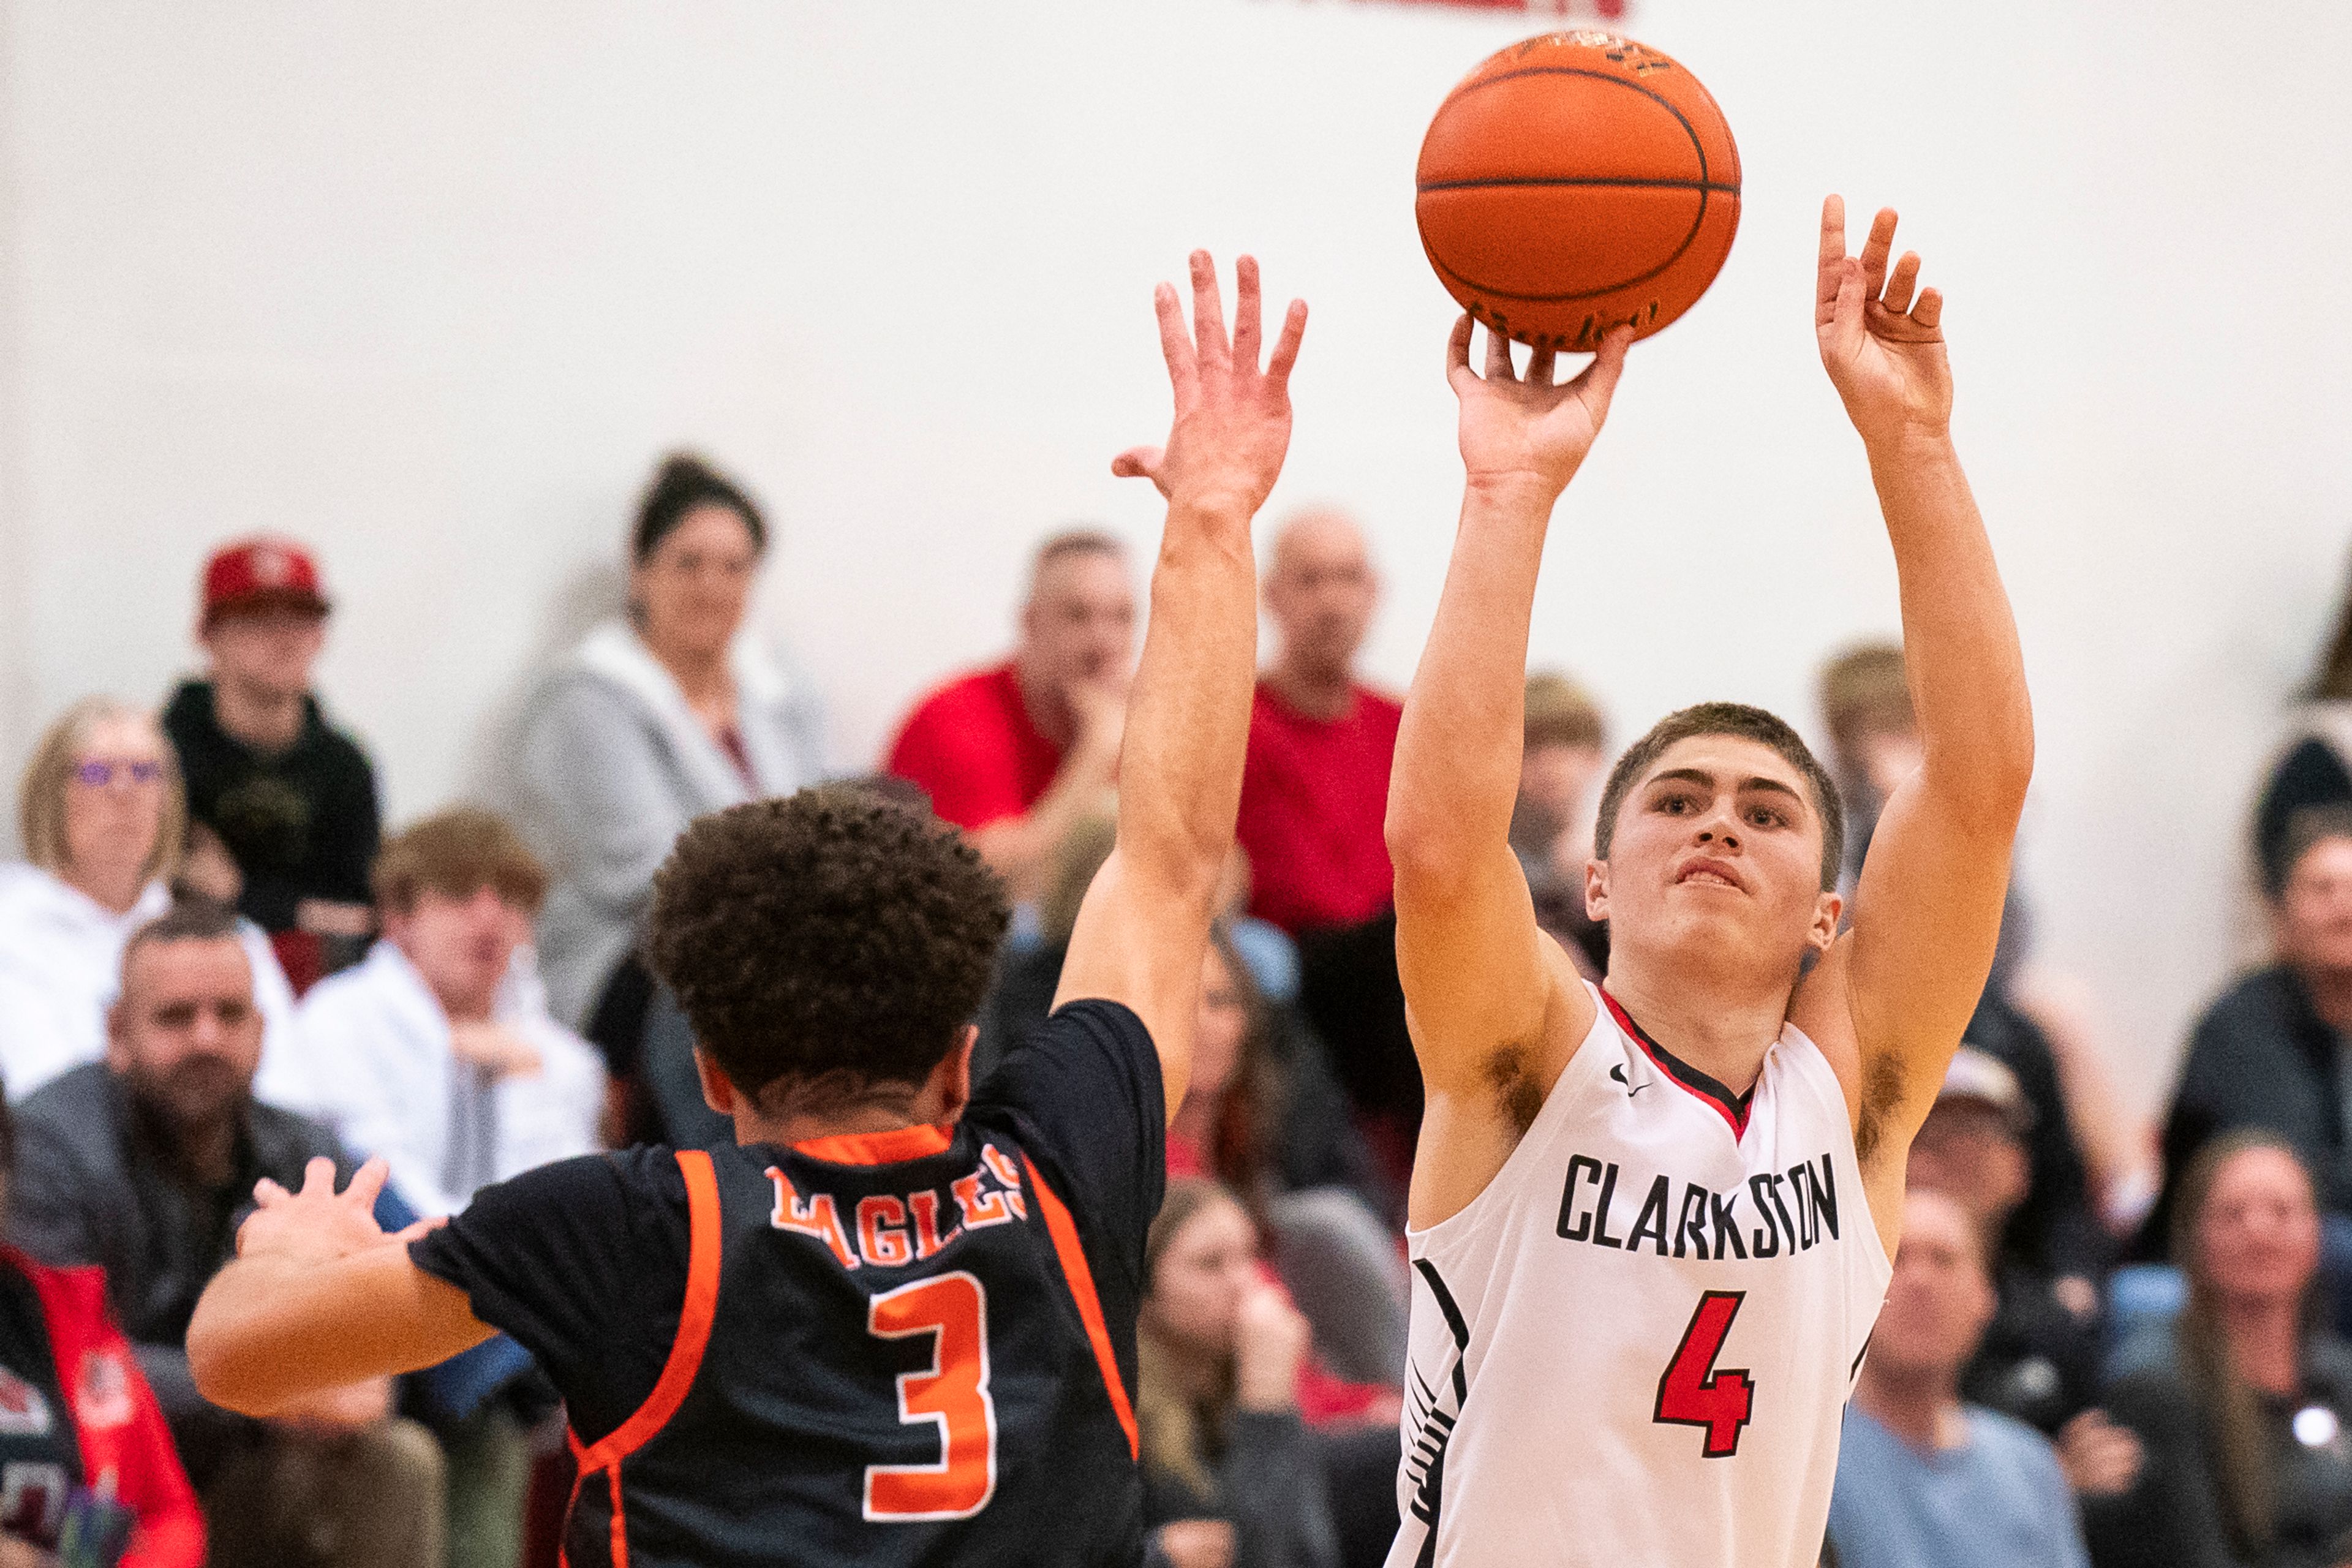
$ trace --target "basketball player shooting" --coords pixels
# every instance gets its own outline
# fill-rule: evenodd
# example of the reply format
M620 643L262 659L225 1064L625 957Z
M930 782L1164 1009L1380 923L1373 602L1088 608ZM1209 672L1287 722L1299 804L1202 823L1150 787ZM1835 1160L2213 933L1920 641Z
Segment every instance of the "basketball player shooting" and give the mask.
M751 1564L1134 1564L1144 1552L1132 1389L1146 1233L1163 1194L1165 1128L1184 1093L1202 970L1218 883L1233 838L1255 676L1256 606L1250 522L1280 472L1292 423L1286 388L1307 312L1295 301L1262 372L1257 268L1243 258L1231 342L1210 258L1192 256L1193 326L1164 284L1156 305L1177 411L1168 445L1123 454L1116 471L1151 479L1168 499L1148 633L1126 720L1116 848L1082 902L1053 1016L975 1089L970 1079L972 1026L1008 917L1003 890L963 837L923 813L840 785L706 816L685 833L657 880L649 950L693 1025L705 1098L734 1121L736 1143L707 1152L644 1149L555 1163L485 1190L443 1230L385 1238L369 1213L385 1167L373 1160L341 1195L323 1160L291 1195L265 1182L233 1261L206 1289L187 1337L197 1385L218 1405L264 1416L323 1388L438 1363L502 1330L532 1353L563 1395L579 1468L563 1548L570 1568L751 1568Z
M1489 339L1484 376L1472 370L1467 317L1450 343L1467 489L1439 613L1407 701L1388 805L1403 988L1428 1099L1408 1207L1414 1281L1400 1535L1390 1563L1811 1566L1822 1544L1843 1405L1892 1270L1907 1153L1987 978L2033 744L2015 625L1948 430L1952 397L1937 290L1919 290L1916 256L1890 262L1896 215L1881 211L1857 259L1847 255L1842 200L1822 210L1815 321L1822 363L1864 444L1898 569L1906 660L1926 756L1876 824L1847 929L1841 932L1842 812L1832 784L1791 728L1760 709L1711 702L1670 714L1616 762L1600 805L1586 903L1612 933L1606 984L1590 986L1538 929L1507 837L1522 743L1521 695L1531 602L1550 512L1601 427L1628 347L1622 329L1564 386L1545 351L1515 374L1508 343ZM1786 622L1717 563L1693 558L1642 635L1669 638L1682 616L1737 616L1769 637Z

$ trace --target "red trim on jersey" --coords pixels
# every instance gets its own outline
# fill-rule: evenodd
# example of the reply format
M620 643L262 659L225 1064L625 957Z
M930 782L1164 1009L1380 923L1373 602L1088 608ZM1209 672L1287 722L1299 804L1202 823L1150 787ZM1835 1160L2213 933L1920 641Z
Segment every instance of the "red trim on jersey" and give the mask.
M794 1153L835 1164L859 1165L887 1164L944 1153L952 1145L953 1129L947 1124L918 1124L903 1128L867 1133L831 1135L792 1144Z
M621 1460L650 1441L675 1415L694 1383L709 1340L718 1301L721 1257L721 1214L714 1165L707 1151L688 1150L675 1152L688 1193L690 1239L688 1277L677 1331L656 1386L644 1403L618 1427L593 1446L583 1446L575 1433L566 1432L579 1468L572 1492L573 1507L589 1475L605 1470L612 1499L611 1547L613 1568L626 1568L628 1557L620 1470Z
M1122 1379L1088 1265L1071 1215L1057 1195L1046 1185L1034 1164L1024 1153L1024 1166L1078 1310L1117 1417L1128 1439L1131 1458L1139 1458L1139 1435L1136 1417Z
M1742 1138L1753 1101L1753 1091L1742 1101L1736 1102L1692 1082L1686 1075L1706 1077L1686 1066L1649 1038L1604 987L1596 987L1617 1024L1643 1051L1664 1077L1720 1114L1733 1131L1736 1139Z

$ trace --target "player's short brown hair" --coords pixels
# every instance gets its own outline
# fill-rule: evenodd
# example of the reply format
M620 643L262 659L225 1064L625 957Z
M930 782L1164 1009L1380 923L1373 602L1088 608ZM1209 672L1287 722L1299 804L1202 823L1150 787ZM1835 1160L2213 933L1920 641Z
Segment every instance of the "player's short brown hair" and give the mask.
M1825 892L1835 889L1842 862L1844 833L1843 804L1834 782L1792 727L1766 710L1738 703L1708 701L1669 713L1625 752L1612 767L1603 789L1595 826L1594 858L1608 860L1617 816L1626 795L1652 764L1675 744L1697 736L1726 735L1756 742L1770 748L1804 775L1823 826L1820 885Z
M400 915L413 911L421 895L428 890L454 900L467 900L487 886L520 910L536 915L549 886L546 870L512 827L499 815L476 807L456 807L419 820L383 845L372 873L372 887L380 908Z
M700 1045L739 1090L772 1107L772 1087L787 1085L802 1106L849 1100L877 1088L919 1084L949 1052L981 1005L1011 912L1003 886L963 835L929 814L856 784L837 784L729 808L695 820L656 877L648 946L652 969L673 991Z
M1536 671L1527 676L1524 697L1524 744L1530 749L1544 745L1565 745L1600 750L1604 743L1604 722L1597 701L1582 684L1557 671Z
M1890 641L1864 642L1848 648L1822 667L1819 686L1820 703L1833 747L1843 753L1853 753L1866 734L1909 731L1916 727L1902 647Z

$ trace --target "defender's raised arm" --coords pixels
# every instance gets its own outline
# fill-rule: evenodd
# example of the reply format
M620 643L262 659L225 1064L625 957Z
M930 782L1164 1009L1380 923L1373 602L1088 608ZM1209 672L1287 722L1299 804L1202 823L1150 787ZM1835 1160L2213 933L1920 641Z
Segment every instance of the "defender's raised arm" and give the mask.
M1113 463L1118 474L1151 479L1170 502L1151 585L1150 626L1129 700L1120 761L1117 846L1082 902L1055 1004L1095 996L1123 1002L1144 1021L1160 1054L1167 1113L1172 1119L1185 1093L1203 956L1220 875L1232 847L1255 673L1256 595L1250 523L1280 474L1291 428L1287 378L1298 351L1307 310L1295 300L1262 371L1258 267L1249 256L1238 260L1234 328L1228 341L1213 260L1199 250L1191 258L1194 323L1189 335L1175 289L1160 284L1155 300L1176 411L1167 447L1132 449Z
M1534 351L1523 377L1514 373L1509 342L1490 333L1483 377L1468 363L1474 323L1464 315L1448 343L1448 377L1460 400L1459 438L1466 473L1463 511L1434 625L1406 700L1391 777L1385 834L1396 876L1399 963L1414 1045L1431 1100L1412 1197L1413 1224L1430 1225L1468 1203L1507 1156L1512 1139L1496 1126L1498 1053L1534 1039L1548 1007L1566 1007L1588 1023L1592 1002L1580 985L1555 985L1554 963L1566 964L1538 929L1527 884L1507 840L1523 748L1525 660L1533 596L1551 510L1597 437L1622 367L1631 330L1613 331L1581 375L1555 386L1555 353Z
M2017 630L1984 528L1949 436L1952 384L1940 323L1944 301L1936 289L1918 289L1919 257L1908 252L1889 265L1897 215L1880 211L1858 258L1847 256L1843 200L1832 195L1824 205L1815 307L1822 363L1864 443L1897 564L1906 670L1924 751L1920 770L1892 795L1878 822L1856 892L1851 931L1799 994L1793 1018L1835 1031L1837 1012L1849 1016L1858 1072L1847 1083L1856 1105L1857 1147L1881 1218L1898 1210L1906 1153L1983 989L1998 933L2012 841L2033 762L2032 719Z

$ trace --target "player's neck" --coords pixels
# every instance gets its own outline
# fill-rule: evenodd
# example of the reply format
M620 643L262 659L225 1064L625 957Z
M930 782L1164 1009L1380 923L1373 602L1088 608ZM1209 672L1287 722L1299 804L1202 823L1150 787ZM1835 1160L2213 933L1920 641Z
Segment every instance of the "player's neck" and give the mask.
M1855 1402L1870 1415L1916 1450L1931 1453L1961 1447L1966 1440L1965 1422L1953 1375L1917 1371L1888 1372L1867 1361L1855 1391Z
M1678 973L1667 976L1631 956L1613 952L1604 987L1650 1039L1685 1065L1713 1077L1736 1094L1745 1094L1759 1079L1765 1052L1780 1036L1788 1011L1789 993L1763 991L1752 984L1709 984L1707 976Z

